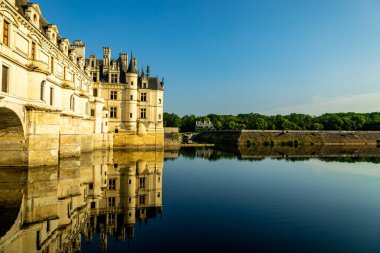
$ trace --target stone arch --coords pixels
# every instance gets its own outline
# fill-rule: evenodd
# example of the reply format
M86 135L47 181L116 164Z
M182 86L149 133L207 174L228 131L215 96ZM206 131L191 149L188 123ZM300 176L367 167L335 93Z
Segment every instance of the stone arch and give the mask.
M8 135L10 134L14 136L20 136L25 137L25 130L24 113L23 108L9 104L4 104L0 103L0 138L7 134Z
M19 28L20 24L16 16L17 15L15 15L7 9L1 8L0 9L0 10L8 20L10 20L13 24L14 25Z
M26 128L24 107L21 105L5 102L0 100L0 166L26 166L28 162L28 153L26 141Z

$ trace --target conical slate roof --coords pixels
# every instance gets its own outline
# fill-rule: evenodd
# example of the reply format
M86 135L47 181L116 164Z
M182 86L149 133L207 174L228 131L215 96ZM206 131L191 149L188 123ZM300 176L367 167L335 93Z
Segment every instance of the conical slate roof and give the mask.
M128 68L127 73L136 73L137 75L137 70L135 64L134 65L135 61L134 58L131 58Z

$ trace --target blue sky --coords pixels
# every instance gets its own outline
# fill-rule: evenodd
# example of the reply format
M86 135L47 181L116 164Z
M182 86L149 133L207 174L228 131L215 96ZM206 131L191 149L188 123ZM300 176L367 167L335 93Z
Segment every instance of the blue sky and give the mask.
M292 112L319 114L326 112L351 111L363 112L380 111L380 1L362 0L276 0L131 0L105 1L91 0L35 0L40 4L43 14L49 22L57 24L61 35L71 40L82 39L87 45L87 54L93 53L102 58L102 46L111 46L114 58L122 50L128 53L132 50L140 66L150 64L152 74L165 78L165 111L174 113L204 115L209 113L230 114L253 112L268 114L284 114Z

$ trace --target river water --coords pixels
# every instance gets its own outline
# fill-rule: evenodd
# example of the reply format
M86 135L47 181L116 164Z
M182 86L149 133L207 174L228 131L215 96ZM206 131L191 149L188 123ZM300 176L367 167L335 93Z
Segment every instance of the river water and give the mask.
M14 170L10 168L0 168L1 217L0 222L0 252L55 252L59 251L80 252L380 252L380 159L372 157L285 158L258 157L245 159L234 154L207 149L203 150L186 149L177 153L116 151L109 153L88 154L83 157L61 160L58 166Z

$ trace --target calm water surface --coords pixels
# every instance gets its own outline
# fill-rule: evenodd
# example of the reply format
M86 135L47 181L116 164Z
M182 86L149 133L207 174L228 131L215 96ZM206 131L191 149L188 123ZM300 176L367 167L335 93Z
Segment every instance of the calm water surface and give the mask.
M177 158L166 159L154 153L148 155L140 154L114 154L113 159L109 164L107 178L96 197L96 185L90 185L92 173L102 173L101 166L85 172L79 166L78 170L82 173L77 179L84 190L82 207L72 212L73 220L83 218L79 231L72 241L73 248L85 252L300 252L380 252L380 166L375 159L348 159L327 159L328 161L317 159L303 159L295 161L280 159L241 160L230 154L223 156L213 156L212 151L201 151L194 156L185 151ZM65 226L61 216L67 213L58 211L57 232ZM64 194L59 189L61 173L58 177L58 194ZM64 197L58 200L58 205L62 204ZM66 180L72 176L66 171ZM70 237L63 233L60 239ZM50 243L59 245L58 240ZM133 179L131 188L129 179ZM12 217L7 210L7 217ZM47 229L41 225L40 229Z

